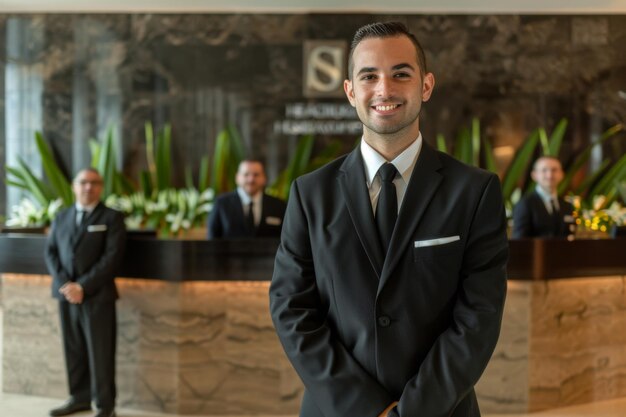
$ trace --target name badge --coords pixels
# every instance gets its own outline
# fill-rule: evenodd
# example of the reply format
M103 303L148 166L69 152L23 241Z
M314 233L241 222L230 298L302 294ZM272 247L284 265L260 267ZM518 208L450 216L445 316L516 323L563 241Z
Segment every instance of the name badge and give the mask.
M103 232L107 230L107 225L105 224L101 224L103 225L89 225L87 229L88 232Z
M278 217L274 217L270 216L265 218L265 220L268 225L275 226L280 226L282 222L282 219Z

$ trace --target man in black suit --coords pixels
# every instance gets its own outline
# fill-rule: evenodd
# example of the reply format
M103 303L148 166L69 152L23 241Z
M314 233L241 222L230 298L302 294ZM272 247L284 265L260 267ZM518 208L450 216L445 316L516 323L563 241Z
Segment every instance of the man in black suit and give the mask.
M573 206L562 198L558 197L557 189L564 176L561 164L557 158L549 156L543 156L535 161L530 177L537 183L535 190L521 199L514 208L513 217L513 229L512 238L516 239L523 238L559 238L566 237L573 233L574 221L573 214Z
M263 164L259 160L247 159L242 161L239 165L235 180L238 187L236 191L224 194L216 198L208 220L208 239L227 238L279 237L286 206L285 202L277 198L265 194L266 177Z
M499 180L496 175L465 165L427 145L419 131L419 116L422 103L430 98L435 83L433 74L427 72L423 50L414 36L399 22L368 24L357 31L350 50L349 75L343 86L363 125L362 144L351 153L293 182L270 290L270 310L276 330L287 355L305 385L300 417L444 417L475 417L480 415L474 388L490 358L498 338L506 289L506 263L508 256L505 216Z
M70 397L64 405L50 411L50 416L63 416L90 409L92 398L98 410L96 417L111 417L116 415L114 410L116 393L115 380L116 318L115 303L118 295L114 281L115 272L122 259L125 240L125 228L122 214L103 205L100 201L103 183L102 178L96 170L89 168L80 171L73 180L72 187L76 200L75 205L58 214L53 223L45 251L46 264L52 277L52 296L59 299L60 318Z

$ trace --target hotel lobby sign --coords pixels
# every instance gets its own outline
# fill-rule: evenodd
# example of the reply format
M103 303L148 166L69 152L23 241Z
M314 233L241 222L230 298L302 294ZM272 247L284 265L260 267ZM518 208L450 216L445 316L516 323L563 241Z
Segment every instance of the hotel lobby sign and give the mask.
M346 68L345 70L347 47L346 42L342 40L310 40L304 42L303 49L304 62L303 87L303 95L307 98L339 98L344 96L343 84L346 74Z
M357 117L356 112L346 99L343 88L343 82L346 77L346 63L347 45L344 40L310 40L303 43L303 97L310 100L306 102L287 103L285 107L285 119L274 122L274 132L279 134L298 135L309 134L360 135L362 131L362 125ZM327 99L327 101L319 101L315 99Z

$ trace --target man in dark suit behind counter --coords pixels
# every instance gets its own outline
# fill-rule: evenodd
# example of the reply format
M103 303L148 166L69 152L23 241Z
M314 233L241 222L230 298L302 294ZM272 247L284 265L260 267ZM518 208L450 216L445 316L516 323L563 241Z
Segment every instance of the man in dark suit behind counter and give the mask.
M76 198L75 205L58 214L53 223L45 251L46 264L52 277L52 296L59 299L60 318L70 398L64 405L50 411L50 416L63 416L90 409L92 398L98 410L96 417L115 417L115 400L116 394L115 379L116 321L115 303L118 296L114 280L116 268L122 260L125 241L125 228L122 214L106 207L100 201L103 184L102 178L96 170L89 168L80 171L73 180L72 189Z
M505 215L498 176L466 165L428 146L419 132L419 116L422 103L430 98L435 83L433 74L427 72L423 50L413 35L400 23L374 23L358 30L352 43L349 64L349 78L343 86L363 125L362 143L354 151L310 174L298 178L292 187L270 290L270 310L276 330L287 355L306 386L299 417L476 417L480 414L474 387L486 366L498 340L506 288L506 263L508 256Z
M266 182L266 177L263 165L259 160L247 159L242 161L239 165L235 180L237 185L237 191L223 194L216 198L208 220L208 239L227 238L279 237L286 206L284 201L264 193Z
M574 224L573 211L573 206L562 198L558 197L557 189L564 176L561 164L557 158L549 156L543 156L535 161L531 175L532 179L537 183L535 190L521 199L514 208L513 215L513 229L512 238L564 238L573 233Z

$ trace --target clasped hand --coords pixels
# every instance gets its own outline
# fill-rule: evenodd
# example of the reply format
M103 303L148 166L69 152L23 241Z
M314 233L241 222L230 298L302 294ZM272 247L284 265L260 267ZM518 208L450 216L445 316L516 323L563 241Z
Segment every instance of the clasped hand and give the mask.
M68 302L74 304L81 304L83 300L84 296L84 292L82 286L75 282L68 282L59 289L59 293L63 295Z

